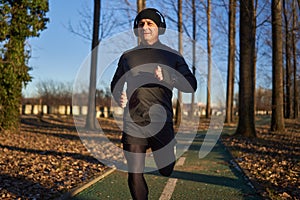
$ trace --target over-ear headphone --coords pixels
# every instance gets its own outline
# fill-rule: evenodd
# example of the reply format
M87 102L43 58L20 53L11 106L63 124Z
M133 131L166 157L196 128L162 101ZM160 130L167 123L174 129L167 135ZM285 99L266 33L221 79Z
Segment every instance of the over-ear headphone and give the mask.
M164 16L156 9L154 8L147 8L143 10L136 16L136 17L134 21L134 25L133 27L135 36L138 36L138 24L140 19L140 15L143 11L148 10L155 13L155 14L159 16L160 20L160 23L158 25L159 31L159 35L161 35L165 33L166 28L166 24Z

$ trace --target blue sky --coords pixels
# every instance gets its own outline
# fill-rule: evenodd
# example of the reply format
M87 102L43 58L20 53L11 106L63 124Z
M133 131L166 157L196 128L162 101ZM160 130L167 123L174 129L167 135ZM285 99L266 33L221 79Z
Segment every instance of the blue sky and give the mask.
M68 83L73 83L81 67L91 50L91 41L88 41L70 32L67 27L70 21L75 27L82 18L79 14L79 12L86 8L90 8L92 14L93 0L49 0L50 11L47 14L50 19L46 30L42 31L40 37L28 39L28 42L32 50L31 57L29 61L29 66L33 68L30 73L33 78L32 82L28 83L27 87L22 91L25 97L37 96L37 83L45 81L50 81ZM128 23L128 19L134 17L135 13L135 5L136 1L130 1L130 15L122 19L119 15L114 16L118 18L112 18L110 21L114 22L119 21L126 20L126 24L122 23L123 31L131 30L131 24ZM104 1L101 8L107 10L107 13L116 12L116 8L121 4L115 5L118 2ZM147 3L147 7L156 7L157 2L148 0ZM176 31L176 26L170 22L172 21L167 18L168 27ZM165 12L169 6L163 7L159 7L159 9ZM176 37L170 39L177 44ZM202 68L205 69L207 65L203 64ZM117 12L122 12L120 8ZM204 38L204 33L200 35ZM199 40L203 42L206 40Z
M70 32L67 27L70 21L74 26L78 25L82 18L78 13L86 8L90 8L92 14L93 0L49 0L50 10L47 15L50 19L46 30L42 31L40 37L28 39L28 43L32 50L29 65L32 69L30 73L33 79L22 92L26 96L32 96L37 94L36 84L40 82L51 80L58 82L73 82L80 67L90 52L91 46L91 41L88 41ZM131 29L131 24L127 23L131 21L135 14L136 5L136 0L128 0L129 6L124 4L120 4L120 1L102 1L102 9L106 9L106 21L117 24L122 30ZM224 76L224 80L226 80L227 54L226 48L227 42L223 42L227 39L223 35L215 31L216 27L220 28L220 22L213 20L213 31L212 36L214 49L213 50L213 59ZM176 15L171 5L163 4L158 1L151 0L147 0L147 7L156 7L163 13L167 13L172 16L176 21ZM199 33L198 41L205 50L206 46L206 37L203 13L199 10L199 15L198 19L201 25L198 29ZM167 18L166 20L168 27L176 31L176 24L171 20ZM223 21L227 20L225 9L219 11L222 15ZM258 72L258 82L265 79L264 72L261 76ZM109 19L107 17L113 12L114 14L113 18ZM121 7L131 8L130 13ZM270 69L270 62L267 62L267 67L263 67ZM113 33L108 33L108 36L112 36ZM192 21L190 19L184 23ZM122 17L119 16L122 11ZM106 27L110 28L108 23Z
M70 21L75 27L82 18L79 14L80 10L81 12L86 8L90 8L92 14L93 1L89 0L50 0L49 2L50 10L47 15L50 19L46 30L42 31L40 37L28 39L28 42L32 50L31 57L29 61L29 66L33 68L30 73L33 78L23 91L23 95L26 97L30 97L37 96L37 83L45 81L52 81L60 83L73 83L81 67L91 50L91 41L88 41L74 34L67 28ZM116 12L116 6L120 6L120 4L111 6L116 2L104 1L102 5L102 9L106 9L108 13L111 12ZM126 24L122 23L123 31L131 30L131 24L128 23L128 19L121 18L117 14L117 19L113 19L109 21L122 21L126 20ZM131 14L126 16L133 19L135 13L135 5L136 1L130 1ZM157 2L151 1L147 1L147 7L155 7ZM176 27L167 18L168 26L169 28ZM158 6L160 10L166 11L167 8ZM170 39L177 44L176 37ZM199 92L205 92L199 88ZM106 78L111 75L110 73ZM203 68L207 68L204 65Z
M93 2L89 0L50 0L49 2L50 10L47 15L50 19L50 21L47 25L47 29L41 32L40 37L28 39L28 42L32 50L31 55L32 56L29 61L29 66L33 68L30 73L33 78L32 82L29 83L23 93L26 96L33 96L36 92L36 85L38 82L50 80L61 82L70 82L74 80L78 69L90 51L91 46L90 42L71 33L67 27L70 20L74 24L81 18L78 14L82 7Z
M23 91L23 96L28 97L37 96L37 85L39 82L48 81L61 82L65 83L68 82L72 83L76 78L76 76L82 64L89 55L91 51L91 42L79 36L72 33L68 28L69 22L76 28L83 19L79 12L85 12L88 7L91 12L91 17L93 13L93 0L49 0L49 11L46 16L49 17L50 21L47 25L47 29L43 30L39 37L29 39L28 43L31 49L31 57L29 61L29 65L33 69L29 72L33 78ZM106 10L104 18L111 23L116 23L119 25L106 24L106 27L118 26L123 31L131 30L131 24L135 14L136 5L136 1L129 0L130 5L121 5L119 1L102 1L101 8ZM155 7L156 2L152 0L147 0L147 7ZM118 32L113 31L108 33L105 37L110 37ZM131 9L129 14L127 11L121 10L123 6L127 7L127 9ZM110 19L106 18L113 12L114 16ZM103 11L100 13L103 15Z

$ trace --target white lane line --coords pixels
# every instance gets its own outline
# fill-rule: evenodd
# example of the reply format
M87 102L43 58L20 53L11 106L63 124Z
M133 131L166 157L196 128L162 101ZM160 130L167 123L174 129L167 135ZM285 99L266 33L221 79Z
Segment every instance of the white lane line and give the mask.
M167 184L166 184L164 189L159 199L160 200L167 200L171 199L171 197L173 193L178 179L174 178L169 178ZM175 166L181 166L183 165L185 161L185 157L180 157Z
M172 194L174 191L176 184L176 183L178 179L174 178L169 178L167 183L163 191L163 192L160 197L159 200L167 200L171 199Z
M184 162L185 162L186 157L180 157L175 166L183 166Z

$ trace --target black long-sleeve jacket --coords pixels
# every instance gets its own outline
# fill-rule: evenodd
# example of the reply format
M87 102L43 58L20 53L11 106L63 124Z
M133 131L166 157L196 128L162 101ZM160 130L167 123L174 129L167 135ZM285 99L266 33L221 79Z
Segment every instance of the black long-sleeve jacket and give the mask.
M117 69L111 83L111 91L115 100L119 103L120 96L123 90L124 84L127 81L127 88L126 92L128 100L128 103L124 111L124 120L127 121L142 122L153 122L162 120L164 115L166 114L166 122L172 122L173 117L172 100L172 91L174 87L183 92L191 93L197 90L197 82L195 77L189 69L183 57L178 52L159 42L158 42L153 45L149 46L140 45L126 52L120 57ZM160 81L155 78L154 72L158 65L162 68L163 76L163 80ZM149 116L149 110L154 104L158 104L162 106L166 112L158 109Z

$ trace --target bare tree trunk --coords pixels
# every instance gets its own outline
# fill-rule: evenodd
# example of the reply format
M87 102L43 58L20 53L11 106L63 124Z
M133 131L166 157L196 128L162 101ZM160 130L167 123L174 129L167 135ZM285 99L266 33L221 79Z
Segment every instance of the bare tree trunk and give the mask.
M138 13L144 9L145 9L146 5L146 0L137 0L137 13ZM137 39L137 43L140 44L141 43L141 39L139 36Z
M293 1L293 6L292 10L293 16L292 42L293 59L294 77L294 100L293 105L294 109L294 118L298 118L299 116L299 109L298 96L298 92L297 90L298 86L297 81L297 58L296 51L297 53L296 40L297 22L298 22L297 15L296 7L296 3L297 2Z
M211 114L211 97L210 93L211 89L211 76L212 60L211 43L211 1L209 0L207 0L207 11L206 9L207 15L207 44L208 62L208 66L207 83L207 95L206 112L206 118L209 118Z
M139 12L145 8L146 6L146 0L137 0L137 12Z
M280 131L284 130L285 126L284 122L283 103L283 64L282 41L282 7L281 0L272 0L272 55L273 53L272 60L272 81L273 85L272 94L272 108L271 131Z
M285 99L286 105L285 114L286 118L291 118L292 116L293 109L292 108L292 83L291 76L292 72L291 67L291 53L290 48L291 50L290 43L290 39L289 22L287 14L287 9L286 0L283 0L283 9L285 26L285 59L286 63L285 80L286 92Z
M255 43L256 45L256 39L255 40L254 38L253 49L253 60L252 67L253 65L252 76L252 80L253 80L252 84L254 107L254 122L255 124L256 107L257 102L256 101L256 72L257 54L257 49ZM255 38L256 38L256 31L257 26L256 21L256 13L258 5L258 0L255 0L254 7L252 17L253 15L252 24L252 36Z
M94 0L94 8L93 29L92 50L91 66L90 77L89 93L88 100L88 111L86 119L86 123L85 127L86 129L90 129L92 130L96 128L96 111L95 109L96 105L95 101L96 95L95 97L96 91L96 83L97 63L97 56L98 50L97 52L97 47L99 43L99 34L100 16L101 4L101 0Z
M239 120L237 129L236 133L248 137L256 137L254 114L255 80L254 82L255 68L255 25L255 13L254 4L253 0L240 0L240 68L239 72L240 76L239 91Z
M236 29L235 25L236 13L236 0L230 0L229 7L229 22L228 26L229 30L228 41L228 62L227 83L227 89L226 110L226 115L225 122L230 124L233 120L233 106L234 90L234 86L235 66L235 39Z
M196 67L195 69L196 63L196 13L195 0L192 0L192 6L193 22L193 34L192 32L193 36L193 55L192 72L195 76ZM190 116L193 117L194 112L195 108L194 109L195 104L194 106L195 100L195 94L193 91L192 95L191 106Z
M182 0L178 0L178 33L179 31L178 40L178 48L180 53L182 54L183 51L182 46L183 48L182 39L182 35L183 31L182 24ZM182 92L178 90L178 97L176 107L175 119L175 123L177 126L180 125L181 119L182 97Z

